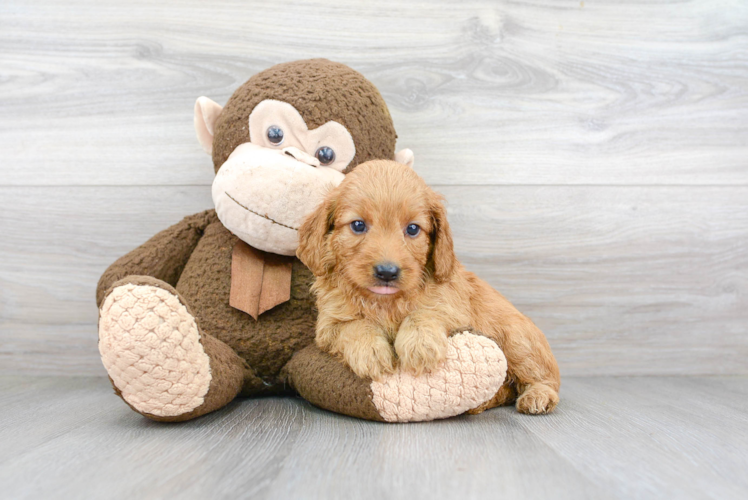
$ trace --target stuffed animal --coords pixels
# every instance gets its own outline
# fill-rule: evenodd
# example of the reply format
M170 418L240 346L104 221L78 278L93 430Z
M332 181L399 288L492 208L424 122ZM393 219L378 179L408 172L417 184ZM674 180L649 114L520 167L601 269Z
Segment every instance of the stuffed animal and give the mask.
M216 174L212 189L215 209L190 216L158 234L111 265L100 279L97 290L100 354L115 391L134 411L157 421L186 421L222 408L238 396L295 393L322 408L360 418L382 421L415 421L447 417L509 401L505 357L495 342L463 328L450 337L448 360L436 370L419 377L400 371L376 381L359 378L340 360L320 351L314 343L316 312L310 289L314 275L295 257L300 223L323 199L326 190L340 183L346 173L364 161L385 158L412 165L414 155L408 150L395 153L396 134L388 108L377 89L359 73L342 64L316 59L279 64L253 76L234 93L224 108L204 96L196 101L194 120L199 142L212 157Z

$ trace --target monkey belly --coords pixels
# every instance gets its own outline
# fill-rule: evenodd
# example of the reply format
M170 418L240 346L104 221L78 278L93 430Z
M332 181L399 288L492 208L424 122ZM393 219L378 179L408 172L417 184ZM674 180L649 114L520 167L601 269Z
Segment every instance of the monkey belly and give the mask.
M228 231L212 213L216 220L209 224L182 273L176 288L185 300L202 331L219 339L235 350L264 381L270 386L280 383L278 376L282 368L291 358L293 354L313 342L315 334L316 311L314 299L309 289L313 281L313 274L296 258L293 263L290 300L262 314L255 321L249 314L229 306L231 282L231 264L233 248L238 238Z

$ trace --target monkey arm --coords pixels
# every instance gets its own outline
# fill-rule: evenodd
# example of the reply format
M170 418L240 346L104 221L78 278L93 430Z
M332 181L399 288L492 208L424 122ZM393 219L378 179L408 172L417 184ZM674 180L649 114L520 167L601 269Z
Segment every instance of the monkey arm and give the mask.
M282 371L282 376L287 384L295 390L306 400L319 407L338 413L369 420L384 421L379 410L374 403L370 379L357 377L345 363L320 349L317 344L313 343L295 354Z
M469 329L460 329L450 332L447 361L430 372L417 376L401 369L392 374L385 374L379 381L358 377L344 361L323 351L314 343L297 352L283 369L282 376L285 382L305 399L315 405L328 410L364 419L392 422L423 421L450 417L478 408L482 411L490 401L495 403L491 406L497 406L495 395L499 392L506 377L506 360L501 350L494 341Z
M183 218L180 222L157 234L146 242L120 258L108 267L99 280L96 294L97 306L101 306L106 292L112 284L121 279L131 275L140 275L149 276L162 280L170 285L175 286L188 260L198 243L206 227L217 218L213 209Z

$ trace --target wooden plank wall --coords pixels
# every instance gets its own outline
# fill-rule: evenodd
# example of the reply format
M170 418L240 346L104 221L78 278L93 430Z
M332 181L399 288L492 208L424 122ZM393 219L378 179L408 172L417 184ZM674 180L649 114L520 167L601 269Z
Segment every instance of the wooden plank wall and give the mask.
M181 217L210 207L211 163L198 146L191 123L194 98L204 94L222 103L247 77L278 62L321 56L349 64L375 82L388 102L399 134L399 145L416 152L416 170L446 196L459 255L468 267L486 278L545 330L565 375L688 374L748 374L748 101L748 3L742 0L576 1L465 1L292 2L82 1L5 0L0 6L0 372L102 375L96 344L95 283L110 262Z

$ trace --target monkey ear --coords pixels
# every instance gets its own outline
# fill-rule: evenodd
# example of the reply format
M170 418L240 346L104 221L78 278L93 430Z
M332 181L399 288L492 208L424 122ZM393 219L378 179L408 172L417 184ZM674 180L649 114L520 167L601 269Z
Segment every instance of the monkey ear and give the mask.
M328 243L328 237L334 225L334 216L336 201L329 196L305 219L299 230L299 243L296 254L299 259L318 277L323 276L332 269L334 262Z
M221 112L223 107L207 97L199 97L195 103L194 112L194 124L198 139L205 152L210 155L212 154L214 127L217 119Z
M397 162L405 165L412 168L414 163L414 153L409 149L407 148L395 153L395 158L393 159Z
M456 258L453 246L453 241L450 228L447 219L447 213L440 197L435 194L432 201L431 212L433 224L432 235L432 248L431 259L434 271L433 275L436 282L441 283L447 281L452 274L455 266Z

